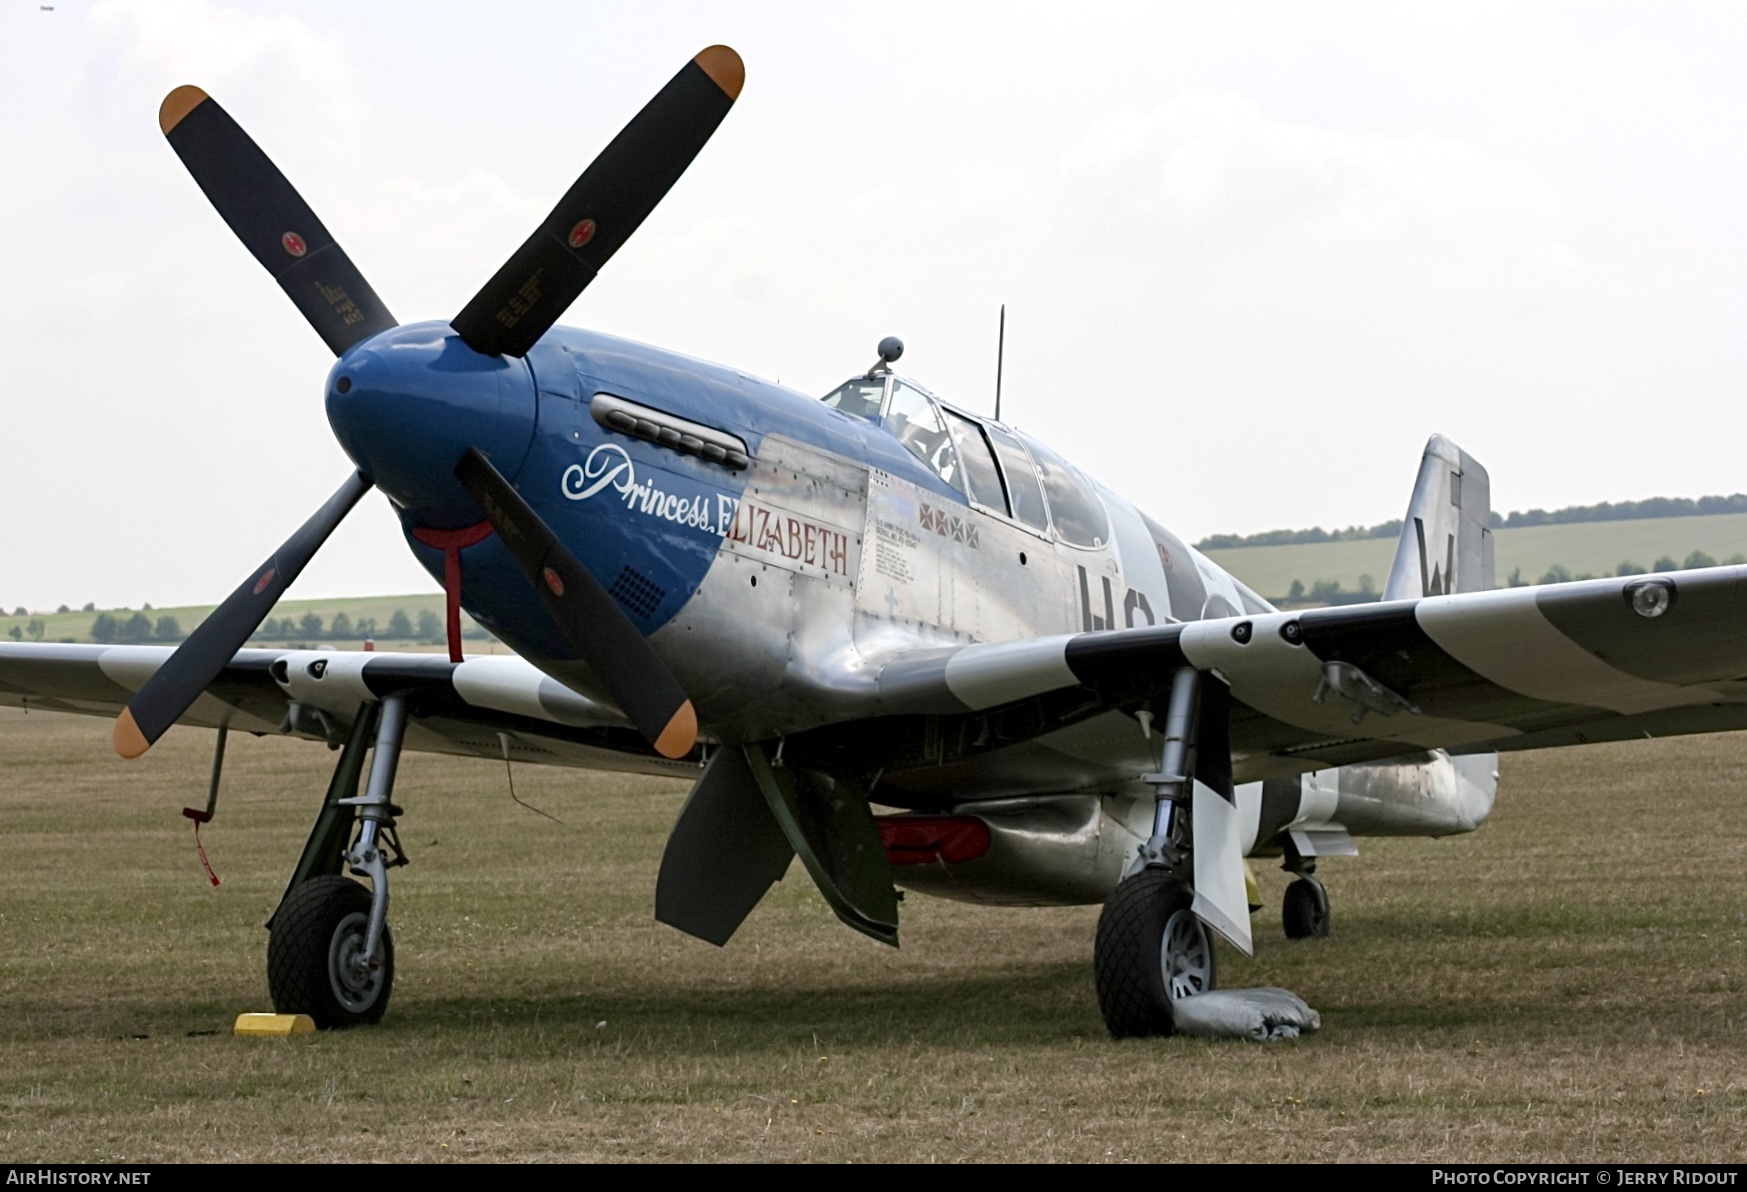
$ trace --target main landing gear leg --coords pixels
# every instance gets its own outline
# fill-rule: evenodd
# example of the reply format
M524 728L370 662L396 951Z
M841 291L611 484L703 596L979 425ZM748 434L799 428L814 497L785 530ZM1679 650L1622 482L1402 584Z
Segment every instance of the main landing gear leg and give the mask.
M1282 866L1285 871L1296 875L1296 880L1289 885L1283 898L1282 915L1284 934L1291 939L1320 938L1328 936L1330 929L1330 911L1328 895L1322 883L1315 877L1316 857L1301 855L1288 836L1286 844L1286 858Z
M377 1022L386 1011L393 984L393 941L387 922L389 899L388 868L407 863L396 834L395 817L402 813L390 800L406 723L406 697L396 695L362 708L338 763L321 811L288 889L269 923L268 979L276 1011L309 1014L323 1030ZM371 742L369 781L362 796L355 794ZM342 865L371 882L369 888L341 874Z
M1150 776L1157 798L1153 833L1123 879L1105 902L1097 930L1094 958L1096 985L1101 1013L1112 1037L1172 1034L1172 1002L1216 987L1216 969L1212 933L1192 910L1193 826L1190 813L1201 706L1201 674L1192 668L1182 668L1173 678L1166 719L1160 772Z

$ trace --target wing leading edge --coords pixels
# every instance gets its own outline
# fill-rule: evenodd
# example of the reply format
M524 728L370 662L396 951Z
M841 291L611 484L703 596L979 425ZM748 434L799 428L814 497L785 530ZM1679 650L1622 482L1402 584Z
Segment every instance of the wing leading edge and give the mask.
M439 654L247 649L238 652L177 723L212 728L222 724L249 733L292 735L334 743L343 741L361 705L398 692L412 696L414 714L405 749L501 759L506 744L517 761L684 776L696 774L695 760L668 761L653 754L620 713L569 690L516 656L482 657L454 664ZM113 717L174 652L170 647L0 643L0 705Z

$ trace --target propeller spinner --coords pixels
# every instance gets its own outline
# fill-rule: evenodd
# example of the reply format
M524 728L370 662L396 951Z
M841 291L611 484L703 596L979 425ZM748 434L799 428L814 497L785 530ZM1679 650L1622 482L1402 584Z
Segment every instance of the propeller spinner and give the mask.
M487 357L523 355L539 340L664 197L726 116L745 81L742 61L731 48L713 45L688 62L591 163L542 224L451 322L466 347ZM349 257L282 173L220 105L197 87L172 90L160 109L160 124L168 140L215 208L337 356L398 323ZM654 748L667 758L685 756L697 740L696 713L679 684L616 603L475 445L466 446L454 473L484 512L567 639ZM211 614L137 693L115 723L114 746L123 757L139 757L187 710L254 632L286 589L373 482L360 470Z

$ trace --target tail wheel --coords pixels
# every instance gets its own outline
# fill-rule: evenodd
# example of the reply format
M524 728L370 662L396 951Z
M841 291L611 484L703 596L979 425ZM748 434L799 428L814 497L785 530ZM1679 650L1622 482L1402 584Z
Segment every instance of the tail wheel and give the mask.
M1316 877L1302 876L1289 885L1283 898L1282 913L1284 933L1289 939L1325 938L1330 932L1330 909L1326 890Z
M1111 1035L1116 1038L1171 1034L1173 1030L1172 1002L1216 987L1216 961L1211 933L1191 909L1193 894L1186 886L1160 869L1148 869L1122 882L1107 899L1098 925L1094 959L1096 986L1101 1013Z
M288 895L276 915L268 944L268 978L273 1005L280 1014L308 1013L322 1030L377 1023L386 1011L393 985L393 942L385 925L381 964L373 969L358 963L366 943L372 897L362 884L339 875L323 875L297 885Z

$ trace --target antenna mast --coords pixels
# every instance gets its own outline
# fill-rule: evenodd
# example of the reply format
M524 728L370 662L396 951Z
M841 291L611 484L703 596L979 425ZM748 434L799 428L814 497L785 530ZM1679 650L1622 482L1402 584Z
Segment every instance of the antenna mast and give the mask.
M995 399L995 421L1000 422L1002 380L1002 374L1004 355L1004 335L1005 307L1002 303L1000 310L997 363L997 381Z

